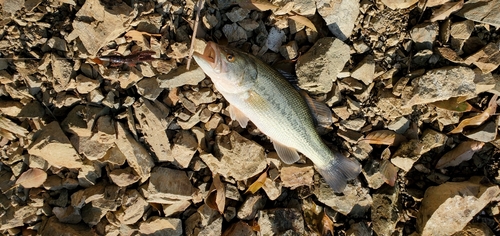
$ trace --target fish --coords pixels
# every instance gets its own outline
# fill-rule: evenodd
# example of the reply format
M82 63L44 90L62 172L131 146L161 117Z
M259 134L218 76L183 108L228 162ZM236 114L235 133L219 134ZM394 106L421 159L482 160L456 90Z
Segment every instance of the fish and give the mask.
M330 187L336 192L342 192L345 188L348 180L355 179L361 171L361 166L357 161L352 160L337 152L333 152L323 141L316 131L312 113L306 101L301 95L299 91L276 70L253 55L233 48L219 45L214 42L207 42L203 54L195 52L193 58L213 83L215 87L222 95L229 104L228 109L232 120L237 120L241 127L245 128L250 120L263 134L268 136L281 160L288 165L300 160L299 152L312 161L316 169Z

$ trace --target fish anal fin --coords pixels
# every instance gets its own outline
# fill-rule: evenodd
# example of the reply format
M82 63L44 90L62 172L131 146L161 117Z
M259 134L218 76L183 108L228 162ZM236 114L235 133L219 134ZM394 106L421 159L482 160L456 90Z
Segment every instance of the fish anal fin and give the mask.
M273 145L278 155L282 161L286 164L292 164L296 162L300 159L300 157L296 150L293 148L291 148L281 144L280 143L273 140L272 139Z
M246 128L247 125L249 120L241 111L234 106L233 105L229 105L228 109L231 119L234 120L238 121L238 122L242 128Z
M331 126L333 122L332 117L332 112L331 110L325 103L317 101L310 97L305 91L301 90L299 90L300 93L304 98L308 106L315 121L318 126L327 128Z

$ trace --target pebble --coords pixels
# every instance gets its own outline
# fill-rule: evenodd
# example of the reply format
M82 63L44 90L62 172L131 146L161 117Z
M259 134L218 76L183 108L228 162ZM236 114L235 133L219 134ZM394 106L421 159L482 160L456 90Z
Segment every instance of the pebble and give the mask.
M258 212L263 209L267 201L267 199L264 195L257 193L258 194L248 196L243 203L243 204L239 210L238 209L237 215L238 219L245 220L250 220L254 219Z
M268 49L274 52L279 52L280 50L280 48L283 42L286 42L286 37L285 32L280 29L276 28L277 27L272 27L269 32L266 42L266 45Z
M159 83L157 79L153 77L149 78L144 78L139 81L136 85L137 89L137 91L141 96L145 98L153 101L157 99L158 97L164 89L160 87L159 88Z
M198 147L198 143L196 137L188 130L182 130L177 133L174 139L172 148L171 149L171 155L175 159L176 163L180 165L183 169L188 167L193 157L196 152Z
M353 217L360 217L364 215L370 208L370 207L373 202L368 188L363 188L359 182L354 185L348 184L344 190L342 195L335 194L331 188L327 184L322 182L319 187L314 190L314 195L316 195L319 201L330 207L334 210L344 215L349 215Z
M234 24L227 24L223 26L222 31L226 37L229 43L230 42L243 42L247 41L247 34L245 30L246 29L244 29L236 23L232 23Z
M360 62L352 72L351 75L354 78L360 80L366 85L368 85L373 82L375 71L375 62L373 56L369 55L368 55Z
M246 18L250 12L250 10L238 7L234 7L230 12L226 13L226 15L228 18L230 20L235 23L236 22L238 22Z
M411 37L412 39L416 44L416 49L419 50L428 49L432 50L433 46L433 44L439 32L439 25L435 22L433 23L424 23L414 26L410 32Z

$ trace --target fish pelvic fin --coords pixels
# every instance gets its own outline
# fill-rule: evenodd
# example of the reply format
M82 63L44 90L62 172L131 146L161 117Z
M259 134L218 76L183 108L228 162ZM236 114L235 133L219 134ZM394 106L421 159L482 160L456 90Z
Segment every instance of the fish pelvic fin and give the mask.
M228 105L230 106L227 108L230 114L230 116L232 120L236 120L240 125L242 128L246 128L247 125L249 120L239 109L232 105Z
M272 140L273 145L278 155L282 161L286 164L292 164L296 162L300 159L300 157L296 150L293 148L288 147L274 140Z
M321 175L324 178L326 182L334 191L338 193L342 192L345 188L348 180L354 179L358 176L361 171L361 167L359 163L346 157L339 153L335 153L335 157L331 159L326 165L321 166L315 165L316 169Z

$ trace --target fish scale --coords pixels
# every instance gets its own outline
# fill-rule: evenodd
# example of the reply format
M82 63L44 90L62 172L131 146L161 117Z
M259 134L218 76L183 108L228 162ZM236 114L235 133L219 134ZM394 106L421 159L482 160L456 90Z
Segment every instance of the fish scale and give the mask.
M309 158L315 165L316 169L325 179L335 192L340 192L344 189L348 179L354 179L360 172L360 165L338 153L334 153L325 145L316 131L311 113L307 104L300 94L282 75L271 67L254 56L237 50L220 46L212 42L208 42L204 55L194 53L194 59L211 79L217 89L231 105L235 107L254 124L263 133L270 137L272 141L278 143L288 150L297 151ZM280 156L283 160L287 158Z

